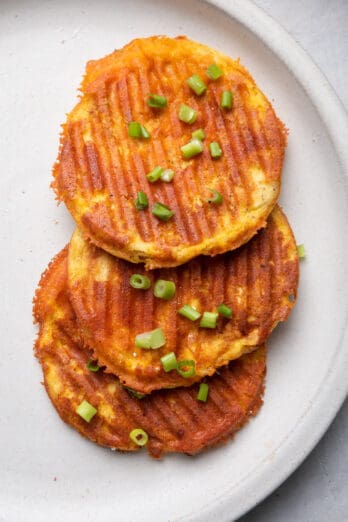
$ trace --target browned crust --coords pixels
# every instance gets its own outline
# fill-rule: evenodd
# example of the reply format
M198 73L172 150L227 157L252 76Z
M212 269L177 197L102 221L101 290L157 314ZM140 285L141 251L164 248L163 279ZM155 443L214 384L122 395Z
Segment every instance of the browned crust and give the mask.
M207 403L199 403L196 398L198 386L156 392L141 400L131 397L114 376L103 372L93 373L87 370L86 363L91 353L80 345L77 330L71 336L73 313L67 297L66 284L61 276L66 270L66 249L51 263L40 284L40 288L36 295L36 305L41 310L37 317L40 323L40 331L36 346L36 354L42 366L46 390L54 406L63 420L93 442L115 449L133 451L139 449L129 438L129 433L132 429L140 427L149 434L147 449L152 458L160 458L163 453L174 452L196 454L204 449L225 441L244 425L251 416L256 414L262 403L266 355L264 346L232 363L207 381L209 385L209 397ZM74 412L81 399L86 399L98 409L97 415L88 424ZM56 309L44 310L48 295L50 300L56 295ZM52 332L47 338L47 328Z
M177 266L200 254L215 255L236 248L247 241L263 226L279 195L281 171L286 141L286 131L270 104L259 90L251 76L239 63L206 47L186 39L153 38L135 40L124 48L100 60L89 63L83 84L81 101L68 117L62 133L60 150L53 171L53 186L59 199L64 201L79 227L96 245L117 256L132 262L145 262L148 268ZM260 213L256 213L249 221L241 214L252 209L252 193L255 187L249 172L249 167L263 168L268 182L274 182L273 196ZM139 190L146 190L151 206L156 200L169 205L176 214L168 223L162 223L152 216L150 210L140 212L135 209L133 202ZM189 162L182 161L179 147L190 140L193 129L204 127L206 133L205 150L201 156ZM174 168L176 174L173 183L148 183L144 175L158 164ZM151 139L147 142L129 139L126 125L133 120L140 121L151 129ZM187 77L198 72L208 82L208 92L201 98L196 97L185 84ZM149 92L163 92L170 102L166 110L157 112L147 107L144 101ZM192 126L181 123L177 117L178 107L182 101L199 110L197 122ZM216 82L209 82L205 75L206 65L216 60L225 66L225 75ZM234 109L230 112L220 110L221 91L231 89L234 93ZM225 153L219 161L212 161L207 143L219 140ZM211 185L224 195L223 205L214 208L207 203ZM252 100L256 93L266 108L261 110ZM88 116L80 115L85 103ZM240 230L233 227L240 222Z

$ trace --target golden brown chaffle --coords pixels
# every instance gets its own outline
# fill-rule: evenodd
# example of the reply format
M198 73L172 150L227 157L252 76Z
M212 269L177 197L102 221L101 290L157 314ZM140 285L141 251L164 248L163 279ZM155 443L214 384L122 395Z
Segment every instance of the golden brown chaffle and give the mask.
M74 233L69 246L68 271L70 297L85 344L92 348L96 359L110 372L118 376L122 383L142 393L148 393L156 389L190 385L213 373L220 367L248 352L264 342L279 321L285 321L295 303L298 283L298 258L295 241L290 226L280 208L276 207L268 219L268 225L244 246L234 251L211 258L202 256L179 267L146 272L141 266L136 266L110 255L86 241L77 229ZM214 313L222 302L233 310L232 319L219 318L215 329L200 328L200 321L191 321L177 312L182 306L188 304L202 314L206 311ZM176 371L165 372L161 360L163 356L174 351L177 361L188 360L195 362L195 375L190 378L183 377ZM139 348L135 344L136 335L161 328L165 337L165 344L157 350ZM173 281L176 286L175 295L169 300L158 299L153 294L154 282L159 279ZM130 277L135 273L146 275L150 280L151 286L147 291L131 288Z
M278 198L286 137L284 126L277 117L270 103L241 64L219 52L183 37L173 38L155 36L136 40L102 59L88 62L85 76L81 86L81 99L68 116L63 128L60 151L53 171L54 179L53 186L59 199L64 201L80 229L93 243L114 255L135 263L144 262L147 268L177 266L201 254L213 255L235 249L247 241L264 225ZM192 131L204 129L203 153L189 159L183 157L181 147L192 139ZM145 176L158 165L175 172L172 182L157 181L151 184ZM151 214L155 202L168 206L174 214L166 223ZM196 120L191 124L179 120L179 113L182 103L197 111ZM128 135L131 121L143 125L150 136L140 139ZM188 86L187 80L197 74L206 85L206 91L199 95ZM166 96L167 104L161 109L149 107L147 101L150 93ZM139 192L145 192L150 208L138 211L134 202ZM214 62L224 74L214 81L207 76L207 69ZM220 106L223 91L230 91L233 97L232 108ZM222 157L212 159L209 148L210 142L218 142L222 152ZM212 189L222 195L222 204L211 204Z

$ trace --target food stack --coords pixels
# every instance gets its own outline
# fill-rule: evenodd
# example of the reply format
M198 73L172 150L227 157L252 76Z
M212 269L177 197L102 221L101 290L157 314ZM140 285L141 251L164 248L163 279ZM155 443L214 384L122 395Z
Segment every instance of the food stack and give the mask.
M285 216L277 204L287 132L268 101L242 65L219 52L185 38L154 37L136 40L100 60L88 62L79 102L69 114L63 128L53 184L58 199L64 202L78 225L68 245L56 256L42 276L34 301L34 317L41 327L34 349L42 366L47 393L62 419L91 440L114 449L132 451L144 446L155 459L167 452L195 453L230 438L261 407L266 367L266 341L277 324L286 319L295 302L298 282L298 254L293 234Z

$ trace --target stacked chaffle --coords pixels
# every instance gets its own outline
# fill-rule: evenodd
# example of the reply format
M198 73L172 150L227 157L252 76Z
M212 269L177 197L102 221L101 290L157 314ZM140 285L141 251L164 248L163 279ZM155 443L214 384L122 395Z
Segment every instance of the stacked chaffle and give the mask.
M68 245L56 256L42 276L34 300L34 318L41 325L34 350L43 368L45 387L61 418L91 440L113 449L133 451L145 445L152 457L159 458L165 452L195 453L231 437L261 407L266 367L266 340L279 321L284 321L295 304L299 273L296 243L286 218L277 204L287 134L270 103L241 64L216 51L185 38L151 37L134 41L102 59L89 62L81 87L81 98L64 123L58 159L54 167L54 188L59 200L63 200L78 225Z

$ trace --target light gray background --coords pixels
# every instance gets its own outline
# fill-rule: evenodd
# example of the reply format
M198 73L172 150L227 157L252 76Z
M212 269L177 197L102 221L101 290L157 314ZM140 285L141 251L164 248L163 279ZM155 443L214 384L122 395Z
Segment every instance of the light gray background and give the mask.
M239 522L348 522L348 399L347 399L332 425L319 444L302 465L280 488L253 510L239 520ZM348 0L253 0L257 5L262 8L285 28L309 54L327 77L348 111ZM322 313L326 313L324 304Z

